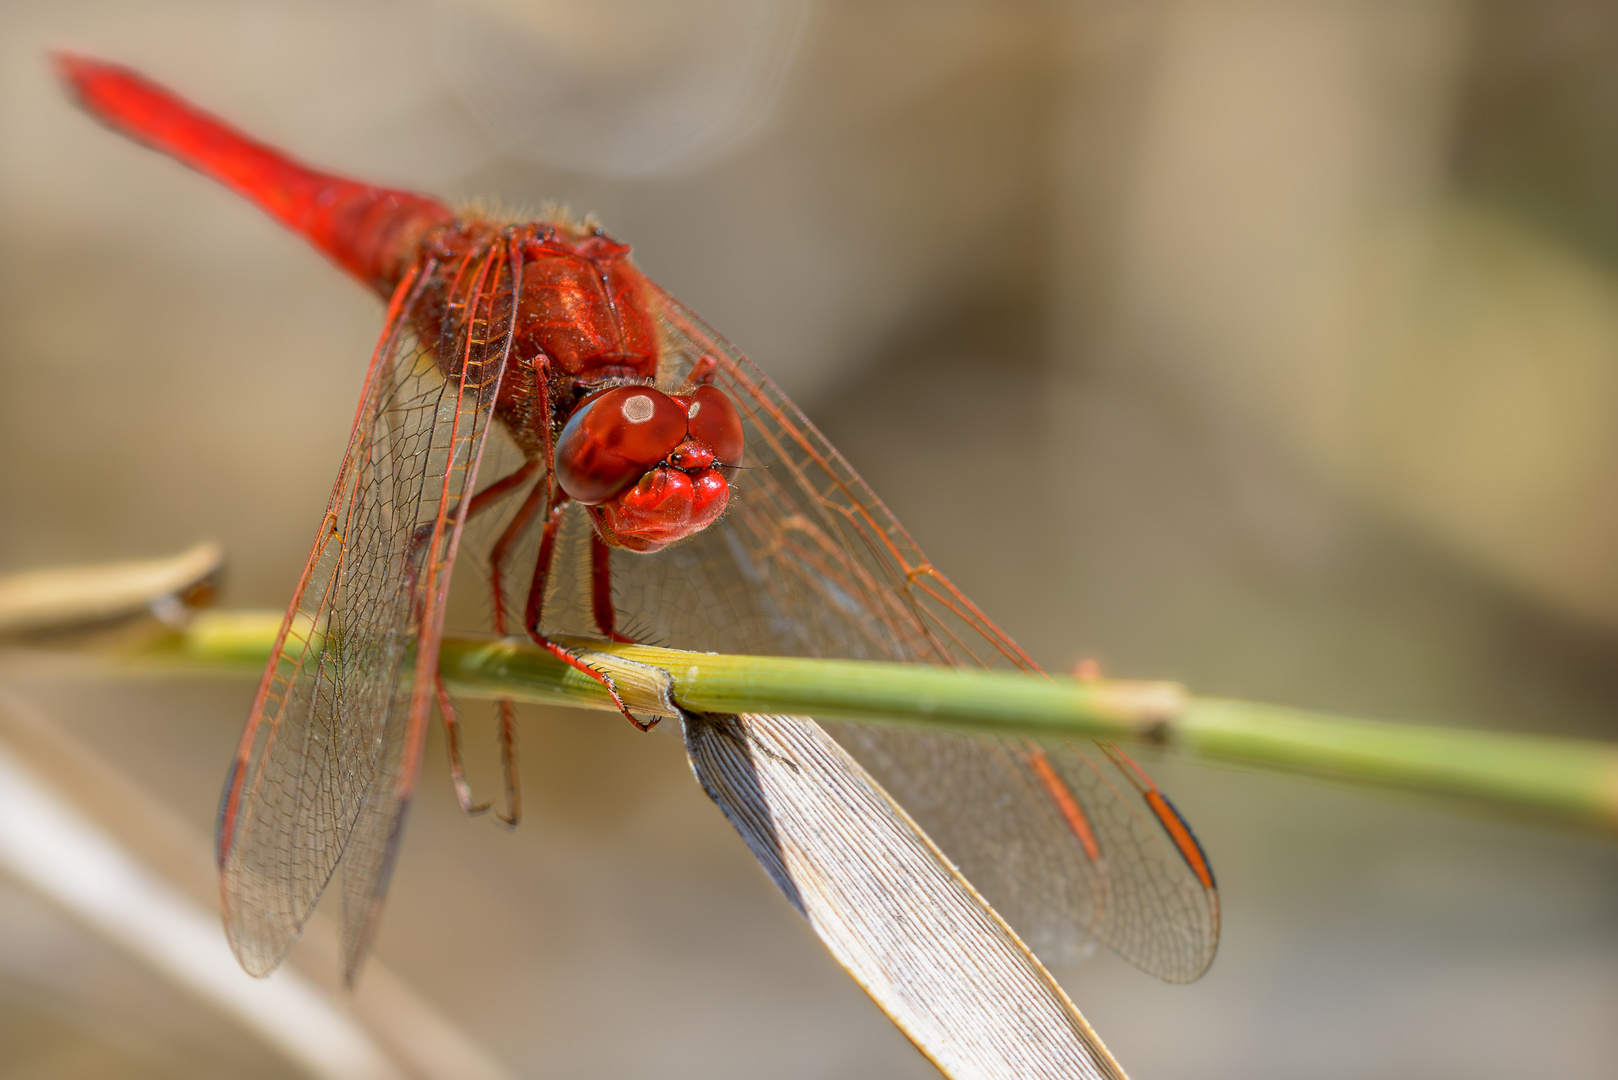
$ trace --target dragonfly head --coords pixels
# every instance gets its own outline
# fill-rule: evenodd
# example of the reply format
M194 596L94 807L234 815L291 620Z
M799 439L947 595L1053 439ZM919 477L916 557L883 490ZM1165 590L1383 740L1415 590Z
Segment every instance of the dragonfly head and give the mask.
M649 553L708 527L722 514L729 497L729 484L721 468L742 464L743 432L740 416L731 400L717 387L704 385L687 394L667 395L649 386L633 385L607 389L585 399L570 417L556 443L554 466L559 484L570 497L590 508L597 532L609 545Z

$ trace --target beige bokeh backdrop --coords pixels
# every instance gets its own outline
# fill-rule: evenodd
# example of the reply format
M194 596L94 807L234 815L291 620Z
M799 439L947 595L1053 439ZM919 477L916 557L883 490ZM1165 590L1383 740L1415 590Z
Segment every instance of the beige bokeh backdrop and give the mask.
M946 572L1045 663L1093 657L1118 674L1182 678L1198 689L1393 718L1618 735L1618 5L1212 0L1136 4L703 0L678 21L630 3L169 3L13 2L0 16L0 569L171 552L207 536L227 546L229 605L279 608L297 575L343 445L380 312L377 303L234 197L96 127L52 86L42 53L63 44L128 61L304 158L360 176L442 194L595 210L654 276L755 356L832 436ZM1167 988L1104 955L1061 975L1080 1005L1136 1077L1607 1076L1618 1068L1618 859L1607 844L1355 791L1149 761L1201 835L1220 874L1228 926L1220 959L1200 984ZM517 1076L924 1077L931 1071L824 955L691 782L675 741L581 714L533 712L523 718L529 818L514 836L457 815L435 744L377 951ZM19 888L0 880L0 1072L13 1076L284 1075L288 1067ZM235 682L115 687L36 679L14 686L205 831L251 686Z

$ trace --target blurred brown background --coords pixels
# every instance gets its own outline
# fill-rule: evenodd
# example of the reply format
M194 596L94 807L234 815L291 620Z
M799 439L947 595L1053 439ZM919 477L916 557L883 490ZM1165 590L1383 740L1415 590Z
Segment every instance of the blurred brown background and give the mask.
M0 569L158 554L211 536L230 552L229 605L280 608L294 583L344 443L380 311L372 299L232 195L96 127L52 85L43 52L63 44L131 63L261 136L335 170L441 194L595 210L656 278L758 359L826 430L946 571L1043 663L1094 657L1112 674L1183 679L1198 690L1382 717L1614 737L1618 704L1618 3L1203 0L1143 3L789 0L372 3L10 2L0 18ZM1135 1077L1604 1077L1618 1074L1618 855L1608 843L1324 785L1147 761L1199 832L1220 875L1227 924L1220 959L1199 984L1169 988L1105 955L1058 974ZM592 715L531 711L522 730L529 818L514 836L458 816L435 742L377 952L515 1076L926 1077L929 1068L822 951L692 783L676 742ZM0 1073L14 1077L281 1075L291 1066L0 877ZM86 684L36 677L13 687L205 831L252 683Z

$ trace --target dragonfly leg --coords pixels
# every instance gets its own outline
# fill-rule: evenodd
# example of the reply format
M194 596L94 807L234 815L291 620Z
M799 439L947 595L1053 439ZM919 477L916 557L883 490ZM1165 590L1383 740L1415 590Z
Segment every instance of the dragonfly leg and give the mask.
M610 548L592 531L591 540L592 600L593 614L598 630L610 641L629 644L636 643L634 639L619 633L615 629L616 613L612 595L611 583Z
M538 460L528 460L516 470L504 477L491 483L473 496L468 508L468 520L476 516L490 505L527 482L538 468L540 464Z
M509 633L504 584L505 565L511 546L531 523L547 490L547 482L542 480L535 485L493 547L490 554L490 582L493 604L493 621L496 632L503 635ZM520 781L515 741L515 715L513 702L500 698L496 703L499 716L498 736L506 798L506 813L495 815L501 823L514 827L519 821L521 808Z
M649 731L657 722L656 718L648 722L641 721L628 709L611 677L586 663L572 650L552 641L541 632L544 598L552 562L554 558L557 533L569 498L553 483L550 487L550 502L525 612L525 628L532 639L565 663L595 680L603 686L620 712L640 731Z
M460 721L440 675L435 675L435 688L439 709L444 727L452 781L461 809L471 817L488 811L491 804L487 802L477 804L473 802L470 786L466 779L460 752Z
M509 475L492 483L472 496L467 505L467 521L473 518L530 478L539 465L539 461L529 460ZM433 520L419 524L412 534L405 558L406 573L414 577L417 571L416 560L422 549L432 538L439 525L439 521ZM458 503L447 515L448 521L458 517L460 507Z
M495 632L502 635L510 633L505 594L505 565L511 546L526 530L531 523L547 493L547 483L543 480L536 484L505 529L497 539L490 552L489 568L493 607L492 614Z
M718 365L717 359L711 355L705 353L693 366L687 377L686 382L688 386L694 387L713 383L717 373Z
M519 822L521 814L521 796L516 741L515 707L511 701L503 699L496 702L499 715L499 744L506 799L506 813L496 815L497 820L509 827L515 827Z
M491 549L489 569L494 629L500 635L509 634L504 581L507 559L512 545L528 528L547 492L548 483L543 477L533 488ZM475 497L468 516L480 510L479 500L492 501L529 480L544 462L551 461L549 371L545 356L535 357L532 365L538 397L543 456L529 460L515 472L485 489ZM516 748L515 706L509 699L497 699L496 704L499 717L498 739L506 799L506 812L495 816L503 824L513 828L519 823L521 812L520 776Z
M467 520L471 519L529 479L538 467L540 462L529 460L509 475L493 482L472 496L467 507ZM435 521L425 521L413 531L406 559L407 566L411 566L422 545L430 539L439 523ZM459 513L459 503L445 516L452 521Z
M460 753L460 720L445 688L440 673L434 673L435 693L444 726L452 780L460 806L468 815L478 815L490 809L491 803L474 803ZM467 505L468 520L482 512L530 478L539 466L538 461L527 461L512 473L490 484L472 496ZM415 560L422 546L430 541L437 523L428 522L417 527L412 536L406 559L407 573L415 573ZM504 729L511 724L503 712L501 744L502 762L506 764L508 807L511 801L513 764L508 762L512 741ZM496 583L496 629L501 620L500 591ZM459 512L459 506L451 510L449 517L454 518ZM508 816L497 815L505 822Z

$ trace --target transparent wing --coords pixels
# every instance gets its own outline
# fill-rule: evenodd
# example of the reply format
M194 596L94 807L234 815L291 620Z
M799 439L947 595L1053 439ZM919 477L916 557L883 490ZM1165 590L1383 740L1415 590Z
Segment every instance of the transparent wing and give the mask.
M289 608L244 733L222 801L218 839L225 924L233 948L249 973L267 975L289 950L341 859L344 867L344 944L351 979L369 943L419 768L450 571L483 448L509 343L516 252L499 244L441 264L428 260L396 291L365 385L353 433L318 537Z
M772 879L844 967L916 1046L948 1077L1015 1077L1019 1080L1124 1080L1124 1072L1055 981L892 800L815 722L796 717L755 715L733 718L686 717L684 726L689 760L706 793L720 806ZM851 847L865 857L850 860Z
M688 649L1035 669L1031 661L937 571L863 481L766 376L671 296L655 294L665 349L661 383L678 388L703 356L717 362L714 381L730 394L745 417L747 466L733 474L730 506L716 526L652 556L613 552L614 596L622 631L647 642ZM907 729L842 725L834 733L1038 952L1059 959L1093 935L1145 970L1172 981L1194 980L1212 962L1220 917L1212 873L1188 829L1144 773L1114 747L922 733ZM587 521L577 513L562 536L546 622L555 632L590 635Z

